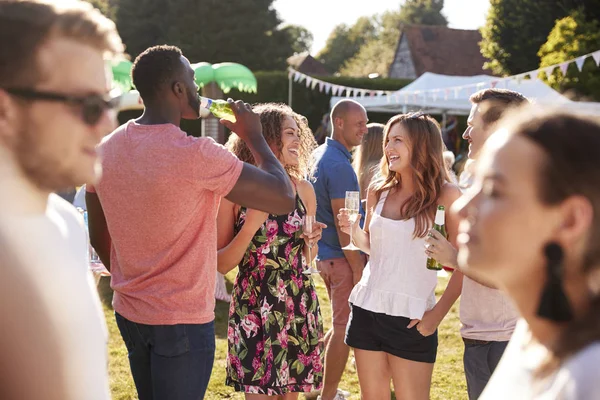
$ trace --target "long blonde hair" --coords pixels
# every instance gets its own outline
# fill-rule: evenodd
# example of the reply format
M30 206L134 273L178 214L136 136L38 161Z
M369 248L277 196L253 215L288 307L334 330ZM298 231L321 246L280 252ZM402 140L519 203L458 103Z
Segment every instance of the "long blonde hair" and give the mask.
M384 124L372 123L367 125L368 131L363 137L361 144L354 152L353 167L357 175L362 199L366 198L366 193L367 189L370 184L373 175L383 156L383 140Z
M286 170L291 177L296 180L306 179L311 168L311 153L317 146L312 132L308 126L306 118L301 115L294 112L289 106L279 103L266 103L253 105L253 111L259 114L263 131L263 135L268 145L275 145L279 152L282 150L281 131L284 118L288 116L292 117L295 121L299 129L300 144L299 155L299 164L296 166L285 166ZM233 132L225 145L225 146L241 160L250 164L255 165L255 160L250 150L244 141Z
M415 218L415 224L414 237L424 237L432 224L438 200L444 184L450 180L443 159L443 152L445 148L442 138L440 127L436 120L429 116L421 113L397 114L387 122L384 131L383 149L388 142L390 131L394 125L399 124L403 127L408 135L410 158L410 164L412 168L412 176L415 186L415 193L405 201L401 208L401 213L404 219ZM401 175L389 170L389 161L385 151L380 166L380 176L372 185L378 200L382 193L402 185Z

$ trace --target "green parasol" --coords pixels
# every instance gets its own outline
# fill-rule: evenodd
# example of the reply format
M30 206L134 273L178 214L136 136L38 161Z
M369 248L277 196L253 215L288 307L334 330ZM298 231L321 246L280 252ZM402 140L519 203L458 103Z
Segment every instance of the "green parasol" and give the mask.
M246 66L236 63L226 62L212 65L205 62L192 64L195 74L196 83L202 88L207 84L215 81L224 93L228 93L232 89L236 89L243 92L257 92L257 82L252 72Z
M112 65L113 83L113 87L118 87L124 93L130 91L133 87L131 76L131 69L133 64L127 60L120 60L118 61L114 61Z

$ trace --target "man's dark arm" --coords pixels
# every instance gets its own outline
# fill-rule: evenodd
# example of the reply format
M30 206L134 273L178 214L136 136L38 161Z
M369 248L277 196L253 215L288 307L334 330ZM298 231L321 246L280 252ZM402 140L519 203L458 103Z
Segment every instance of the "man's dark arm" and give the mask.
M110 271L110 258L111 238L108 229L104 213L99 199L96 193L86 192L86 202L88 217L88 227L91 245L95 250L106 269Z
M233 188L226 197L230 201L239 205L278 215L287 214L295 208L295 198L292 184L286 172L267 144L262 133L262 128L259 116L253 112L249 105L240 101L234 102L230 100L229 103L236 117L235 124L224 120L220 122L235 132L245 141L253 155L256 163L256 167L245 163L241 175Z

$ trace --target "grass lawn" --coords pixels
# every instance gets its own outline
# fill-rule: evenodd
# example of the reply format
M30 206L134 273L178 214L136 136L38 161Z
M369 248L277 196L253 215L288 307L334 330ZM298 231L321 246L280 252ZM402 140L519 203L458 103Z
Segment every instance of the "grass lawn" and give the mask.
M433 375L431 399L442 400L466 399L466 384L463 371L462 360L463 345L459 333L458 304L457 302L439 328L439 343L437 359ZM102 278L99 289L103 303L110 336L109 341L109 368L113 400L123 400L138 399L130 373L126 350L115 322L112 308L110 304L111 296L108 278ZM209 400L234 399L244 399L243 395L235 392L229 387L224 385L227 348L227 328L228 304L221 302L217 302L216 313L216 349L215 362L208 390L205 399ZM340 387L352 393L351 399L360 400L358 380L355 370L349 362ZM325 330L329 329L331 318L329 304L324 284L319 276L315 276L315 282L318 292L325 324ZM231 282L235 279L236 269L226 276L228 288L231 292ZM436 293L438 297L446 284L448 279L441 278Z

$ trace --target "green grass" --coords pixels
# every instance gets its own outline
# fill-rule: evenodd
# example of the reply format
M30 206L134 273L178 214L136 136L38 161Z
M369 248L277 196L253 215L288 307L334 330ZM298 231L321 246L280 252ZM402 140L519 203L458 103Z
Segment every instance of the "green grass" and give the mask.
M431 394L431 399L438 400L459 400L466 399L466 384L463 371L462 360L463 346L459 333L458 304L457 302L439 328L439 343L437 359L434 370ZM108 278L103 278L100 284L99 289L103 304L110 336L109 341L109 370L112 395L114 400L129 400L138 399L130 373L126 350L115 322L110 300L112 294L109 287ZM228 304L217 301L216 314L216 347L215 362L208 390L205 399L210 400L235 399L244 399L243 394L234 392L230 387L224 385L227 348L227 328ZM360 400L358 381L356 371L349 361L340 387L352 393L351 399ZM330 328L331 312L325 287L320 277L316 276L315 281L319 297L326 331ZM229 291L237 269L227 274L227 283ZM435 294L440 295L448 280L441 279Z

